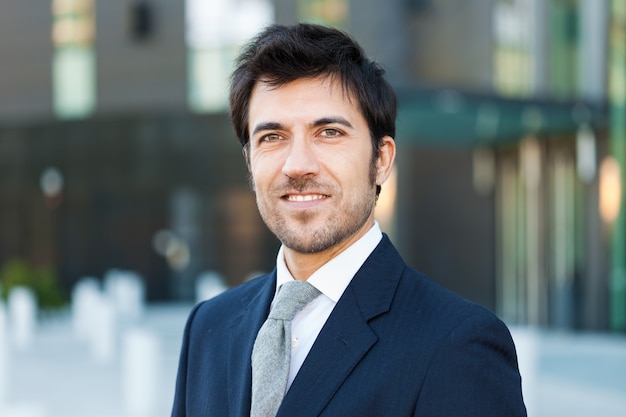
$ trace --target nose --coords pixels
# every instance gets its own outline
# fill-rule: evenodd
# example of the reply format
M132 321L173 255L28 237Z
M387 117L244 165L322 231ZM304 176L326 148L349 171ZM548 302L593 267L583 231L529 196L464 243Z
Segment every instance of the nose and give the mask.
M288 177L295 178L318 175L319 170L319 165L317 157L314 151L313 146L310 142L303 138L295 138L290 143L287 156L282 167L282 173Z

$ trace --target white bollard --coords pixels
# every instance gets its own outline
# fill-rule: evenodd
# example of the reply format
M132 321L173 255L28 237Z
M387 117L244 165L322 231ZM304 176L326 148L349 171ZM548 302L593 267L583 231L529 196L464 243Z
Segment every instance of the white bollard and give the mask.
M9 351L10 347L8 341L9 339L8 334L6 313L4 304L0 301L0 411L2 411L7 405L9 384ZM4 415L1 412L0 415Z
M72 325L74 334L79 340L88 341L92 332L94 331L95 312L96 304L101 296L101 292L100 285L97 279L92 277L85 277L78 281L75 285L72 291L71 303Z
M139 329L130 329L123 336L121 365L122 379L121 383L124 408L128 417L152 417L155 413L155 405L158 401L158 381L160 381L160 349L156 337L148 331Z
M94 300L94 310L93 323L89 338L93 357L99 362L104 363L109 363L115 358L116 348L116 331L117 325L115 311L113 305L105 295L101 295Z
M220 274L214 271L206 271L198 276L195 287L196 297L196 302L200 302L214 297L225 291L228 288Z
M128 322L135 323L142 318L145 306L145 286L142 279L139 274L131 271L115 270L108 271L105 275L104 282L105 292L110 298L114 305L116 313L120 319Z
M26 287L15 287L9 292L8 303L8 313L10 330L12 335L12 339L16 348L20 350L26 349L32 344L34 337L36 325L37 307L36 297L32 291Z
M127 271L118 284L117 308L120 315L126 320L133 322L139 321L143 316L145 308L145 285L140 275L131 271Z

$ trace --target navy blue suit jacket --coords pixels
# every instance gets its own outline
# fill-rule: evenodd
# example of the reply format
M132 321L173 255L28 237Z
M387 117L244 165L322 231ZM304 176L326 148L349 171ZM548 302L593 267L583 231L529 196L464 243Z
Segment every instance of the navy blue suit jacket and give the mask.
M398 417L411 416L434 417L513 417L526 416L515 350L509 331L499 319L487 310L456 295L405 265L386 235L354 277L325 324L287 394L278 413L280 417L338 416L343 417ZM172 417L248 417L251 401L251 353L256 334L266 318L275 289L275 271L226 292L195 307L190 314L184 333Z

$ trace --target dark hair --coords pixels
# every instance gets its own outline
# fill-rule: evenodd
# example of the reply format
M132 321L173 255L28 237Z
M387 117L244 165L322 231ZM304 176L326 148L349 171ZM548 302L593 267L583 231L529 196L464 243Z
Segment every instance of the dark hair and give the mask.
M236 70L232 73L230 95L230 115L238 139L245 148L249 141L248 122L249 100L256 82L260 80L274 86L280 86L301 78L330 77L336 76L351 99L356 100L364 117L368 124L373 143L374 155L378 156L378 143L385 135L395 137L395 121L397 109L397 98L391 86L383 77L384 71L377 63L367 58L362 48L347 34L337 29L311 24L297 24L292 26L274 25L268 27L248 43L236 61Z

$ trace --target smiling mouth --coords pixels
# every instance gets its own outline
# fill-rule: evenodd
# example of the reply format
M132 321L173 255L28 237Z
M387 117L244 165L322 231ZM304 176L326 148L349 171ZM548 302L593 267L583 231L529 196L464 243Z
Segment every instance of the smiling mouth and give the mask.
M305 195L297 194L299 195L290 194L288 195L283 196L283 199L294 202L307 202L325 199L329 197L328 195L320 194L309 194Z

